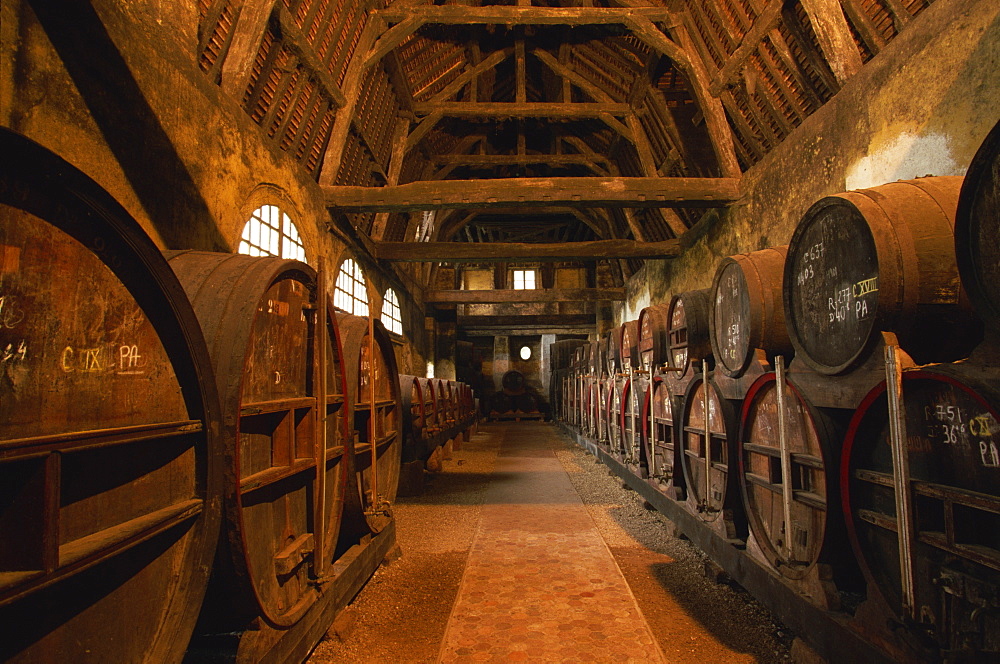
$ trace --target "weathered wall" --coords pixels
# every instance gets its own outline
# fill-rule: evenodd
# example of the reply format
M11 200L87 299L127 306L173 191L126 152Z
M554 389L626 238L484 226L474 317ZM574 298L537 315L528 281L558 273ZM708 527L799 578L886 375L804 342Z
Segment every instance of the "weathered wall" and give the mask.
M672 294L710 286L717 263L725 256L788 243L802 214L819 198L838 192L926 175L962 175L987 132L1000 118L1000 4L994 0L937 0L856 75L831 101L804 122L779 147L743 176L744 198L724 214L711 213L690 233L700 236L681 258L670 261L649 261L628 283L628 302L614 310L617 322L635 319L643 306L668 301Z
M390 285L397 291L403 311L404 332L414 343L402 354L407 369L423 375L423 357L430 357L424 332L420 290L406 274L385 271L359 253L338 229L328 230L330 220L319 186L305 170L272 143L238 105L205 77L196 62L198 17L195 2L146 0L126 2L61 3L0 0L0 125L40 143L90 176L126 208L160 248L234 251L249 213L266 202L278 205L294 219L303 241L309 263L318 268L322 256L331 293L339 265L345 257L357 257L369 281L370 305L377 316L381 311L383 293Z

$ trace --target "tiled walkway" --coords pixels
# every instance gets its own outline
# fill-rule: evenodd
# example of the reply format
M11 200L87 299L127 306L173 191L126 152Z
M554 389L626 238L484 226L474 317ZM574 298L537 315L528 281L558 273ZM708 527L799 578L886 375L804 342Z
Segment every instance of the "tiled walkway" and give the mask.
M553 451L553 433L551 427L524 425L507 428L497 465L486 492L480 523L445 636L440 658L442 662L581 661L608 662L661 662L665 661L618 566Z

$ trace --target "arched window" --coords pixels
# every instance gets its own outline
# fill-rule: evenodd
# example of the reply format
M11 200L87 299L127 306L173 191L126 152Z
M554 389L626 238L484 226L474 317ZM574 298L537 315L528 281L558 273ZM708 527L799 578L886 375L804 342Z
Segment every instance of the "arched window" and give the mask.
M238 253L254 256L273 256L306 262L304 247L298 232L290 217L275 205L264 205L254 211L244 227L239 246Z
M397 296L393 289L389 288L386 292L384 297L381 315L381 319L386 329L397 334L402 334L401 312Z
M341 265L334 293L334 306L348 313L360 316L367 316L369 312L367 288L364 276L360 268L353 259L347 259Z

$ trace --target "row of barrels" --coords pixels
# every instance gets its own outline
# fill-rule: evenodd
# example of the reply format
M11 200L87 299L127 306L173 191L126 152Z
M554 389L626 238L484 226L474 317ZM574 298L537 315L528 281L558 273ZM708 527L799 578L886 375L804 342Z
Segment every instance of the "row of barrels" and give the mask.
M190 251L161 253L133 218L101 187L56 155L12 132L0 130L4 159L0 169L0 597L0 660L15 662L171 662L219 634L270 633L274 639L317 615L331 601L336 565L345 551L376 536L390 523L404 445L399 381L391 339L378 321L334 312L317 271L298 261ZM472 395L465 391L452 396L465 412Z
M726 258L717 267L711 289L676 294L600 340L574 348L569 365L558 369L560 417L733 545L740 547L808 601L830 611L850 611L852 628L896 659L985 661L1000 657L1000 353L1000 283L995 274L1000 264L1000 124L985 141L965 177L929 177L823 198L807 211L788 245Z
M478 419L478 409L472 388L460 381L404 375L400 375L402 398L403 425L410 443L403 448L403 463L410 463L419 461L425 463L443 445L461 435L467 440Z

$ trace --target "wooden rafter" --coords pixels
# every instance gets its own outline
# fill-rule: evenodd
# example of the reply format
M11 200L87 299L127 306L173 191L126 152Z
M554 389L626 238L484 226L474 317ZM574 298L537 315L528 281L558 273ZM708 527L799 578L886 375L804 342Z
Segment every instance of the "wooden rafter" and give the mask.
M327 186L323 188L327 206L343 212L371 212L446 209L453 208L536 207L540 205L557 205L578 207L724 207L739 198L739 180L735 178L645 178L623 177L567 177L563 178L519 178L417 182L390 187Z
M385 242L375 243L375 255L377 259L395 262L455 262L560 261L590 261L614 258L672 258L681 254L680 242L675 239L656 242L639 242L631 240L614 239L567 243L563 242L548 244L539 243L423 242Z
M429 102L415 104L414 109L417 116L425 116L439 113L445 116L475 118L526 118L530 117L549 118L578 119L600 118L604 115L613 116L626 116L631 110L626 104L604 103L578 103L570 104L542 102Z
M624 300L626 294L624 288L581 288L577 289L523 289L465 290L430 290L425 292L425 303L472 304L535 303L560 302L615 301Z
M751 29L740 41L740 45L712 81L709 90L712 95L718 97L721 91L736 79L751 55L757 50L765 36L769 32L780 22L783 0L769 0L767 7L754 23Z
M412 18L426 24L470 25L566 25L570 26L623 24L636 17L659 22L674 20L674 13L667 9L655 7L623 8L569 7L564 8L542 7L504 6L424 5L401 8L391 7L377 12L379 17L388 23L398 23Z
M227 49L221 72L221 85L223 92L237 99L241 99L244 92L248 86L255 57L267 27L268 21L277 0L256 0L244 4L234 26L229 48Z
M861 57L850 31L839 0L801 0L803 8L809 18L821 50L838 82L842 85L862 67Z

